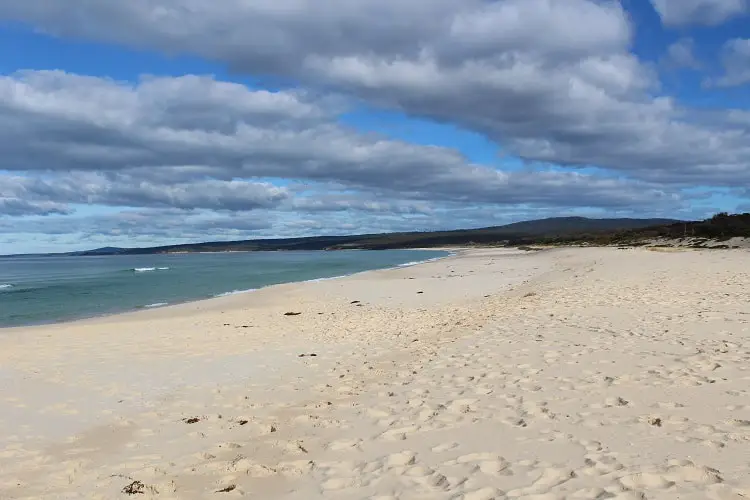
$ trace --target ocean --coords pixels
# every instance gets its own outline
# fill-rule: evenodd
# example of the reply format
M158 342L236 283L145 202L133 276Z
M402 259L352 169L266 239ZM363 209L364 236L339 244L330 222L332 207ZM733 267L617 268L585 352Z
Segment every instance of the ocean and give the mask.
M446 256L448 252L434 251L386 250L382 251L310 251L142 255L123 256L49 257L24 257L0 258L0 327L4 327L51 323L169 305L253 290L276 284L339 277L369 270L397 267Z

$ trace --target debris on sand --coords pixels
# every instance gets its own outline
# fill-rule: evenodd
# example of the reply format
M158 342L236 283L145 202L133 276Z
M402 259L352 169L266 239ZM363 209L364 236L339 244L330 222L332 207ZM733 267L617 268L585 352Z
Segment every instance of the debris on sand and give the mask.
M201 421L201 418L197 417L189 417L191 418L186 418L182 420L187 424L193 424L197 423Z
M653 418L649 418L648 423L653 426L660 427L662 426L662 419L657 417L651 417Z
M283 315L286 316L297 316L301 315L301 312L287 312Z
M128 495L145 494L145 485L141 481L135 480L123 488L122 492Z

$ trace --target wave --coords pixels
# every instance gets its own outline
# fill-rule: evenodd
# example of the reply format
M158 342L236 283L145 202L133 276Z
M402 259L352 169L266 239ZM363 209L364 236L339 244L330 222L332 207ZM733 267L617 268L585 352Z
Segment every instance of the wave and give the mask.
M148 272L159 271L170 270L170 268L168 267L144 267L140 268L133 268L130 270L136 273Z
M15 285L11 284L0 284L0 290L3 290L12 288Z
M258 290L257 288L253 288L251 289L239 290L229 291L231 292L226 292L214 295L215 298L241 294L253 292Z
M359 272L355 272L350 274L340 275L328 277L316 278L307 280L299 281L299 283L310 283L328 281L332 280L336 280L365 272L369 271L361 271Z
M412 261L406 263L400 264L396 267L402 268L403 267L410 267L424 262L426 261Z
M442 257L437 257L419 261L413 261L401 264L397 266L395 266L399 268L410 267L417 265L433 262L444 259L447 256L440 256Z
M413 261L402 264L394 265L396 266L380 269L376 269L360 271L356 271L352 273L327 277L318 278L300 281L299 283L310 283L341 279L360 274L380 270L399 269L397 268L409 267L421 264L438 261L456 254L449 252L445 255L419 261Z
M164 302L159 302L161 303L157 303L146 305L145 304L144 308L154 308L161 307L169 305L168 303Z

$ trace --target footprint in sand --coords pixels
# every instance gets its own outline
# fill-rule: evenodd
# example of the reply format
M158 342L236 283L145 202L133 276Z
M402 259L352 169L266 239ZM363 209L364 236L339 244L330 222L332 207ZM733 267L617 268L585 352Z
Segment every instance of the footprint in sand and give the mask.
M458 447L459 445L458 443L454 442L446 442L448 443L443 443L436 446L431 449L432 452L437 453L441 453L449 451L454 449Z
M352 449L357 450L361 450L361 446L364 440L358 439L352 440L340 440L334 441L330 443L325 447L330 450L336 451L345 450L350 450Z
M465 494L460 498L463 500L495 500L500 498L504 496L502 492L492 487L486 487L481 489L480 489L469 492Z

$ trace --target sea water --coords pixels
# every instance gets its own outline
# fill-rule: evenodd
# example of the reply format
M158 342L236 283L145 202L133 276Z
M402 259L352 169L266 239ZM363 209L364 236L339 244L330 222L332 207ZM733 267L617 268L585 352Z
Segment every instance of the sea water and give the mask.
M110 256L36 256L0 258L0 327L49 323L156 307L236 293L241 293L276 284L339 277L365 271L408 265L445 256L445 251L384 250L380 251L314 251L207 253Z

